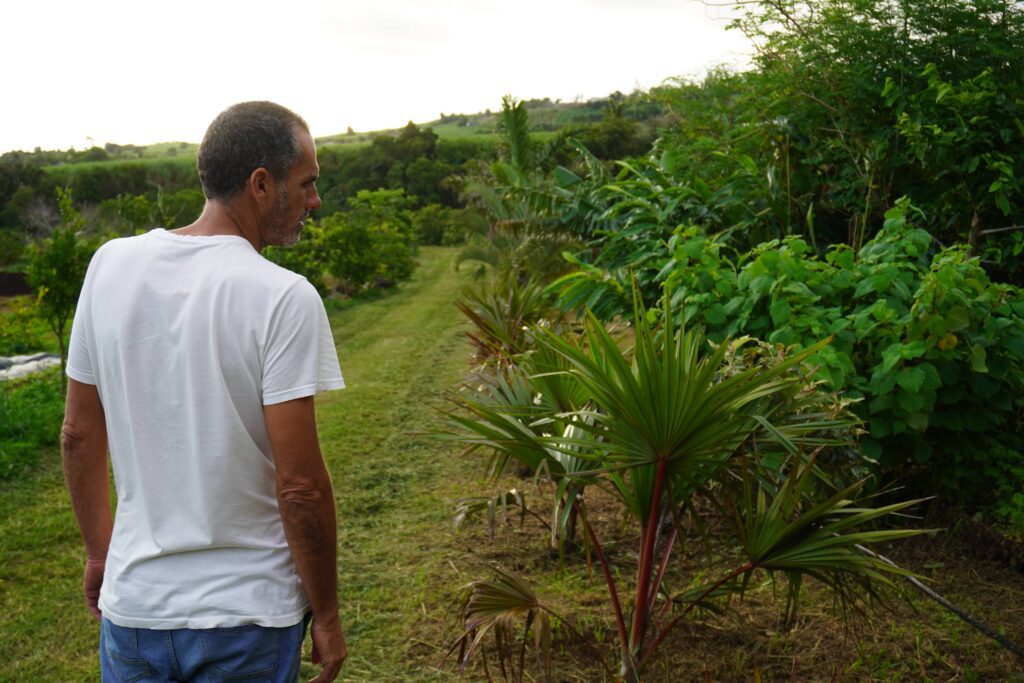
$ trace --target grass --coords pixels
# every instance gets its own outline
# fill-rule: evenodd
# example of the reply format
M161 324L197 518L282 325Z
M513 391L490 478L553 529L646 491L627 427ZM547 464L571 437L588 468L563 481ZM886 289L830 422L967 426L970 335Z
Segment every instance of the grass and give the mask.
M40 449L44 447L52 447L57 443L60 423L63 415L63 400L58 368L45 371L39 378L0 382L0 481L21 475L25 470L36 464Z
M447 446L420 435L438 422L443 393L465 377L470 350L463 340L464 325L451 301L466 278L452 271L453 249L423 248L414 278L387 294L331 303L328 308L348 389L317 398L321 442L335 486L339 516L339 591L350 653L341 681L452 681L458 678L454 668L436 669L455 630L444 622L451 593L495 562L524 574L561 615L572 616L590 641L585 646L557 630L555 644L556 681L602 681L602 671L586 649L613 653L615 633L600 574L589 573L581 556L569 554L563 564L548 551L548 531L530 517L520 530L517 517L490 539L481 520L467 520L459 534L451 532L451 511L458 498L484 494L477 461L465 462ZM847 628L834 616L829 595L811 584L795 630L780 629L782 588L763 583L750 589L747 599L722 616L702 615L676 629L649 673L648 682L705 681L705 665L713 681L768 681L830 681L886 681L1024 681L1023 663L933 604L917 597L891 614L879 611ZM40 465L16 482L0 483L0 681L96 681L97 627L80 602L81 545L62 482L56 448L39 449ZM954 533L905 547L895 559L930 576L936 589L1019 641L1024 638L1024 575L999 564L968 559ZM631 572L636 530L624 525L610 498L597 491L591 505L610 557L625 577ZM527 480L508 479L502 485L528 491L528 505L546 518L546 498ZM689 576L700 573L699 553L680 553ZM483 671L473 668L465 678L483 681ZM311 678L315 669L306 663L302 678ZM700 542L690 537L685 547L696 550Z
M0 356L10 356L45 352L58 353L57 338L45 321L36 314L33 301L31 296L4 297L0 296Z

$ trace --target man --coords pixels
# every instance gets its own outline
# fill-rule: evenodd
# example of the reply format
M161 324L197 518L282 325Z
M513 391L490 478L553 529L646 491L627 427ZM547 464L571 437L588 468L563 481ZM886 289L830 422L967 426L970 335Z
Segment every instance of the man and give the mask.
M198 168L207 202L199 219L188 227L110 241L97 251L87 274L73 325L67 370L70 379L62 438L65 477L88 556L83 581L87 606L101 622L100 656L103 681L224 680L296 681L301 648L309 618L314 661L322 666L315 682L335 680L347 652L338 616L335 507L331 485L319 448L313 402L315 392L344 387L322 300L305 279L273 264L258 254L264 246L295 244L310 210L318 209L316 147L304 121L293 112L270 102L249 102L232 106L214 119L199 149ZM109 447L118 502L116 520L110 510L106 456Z

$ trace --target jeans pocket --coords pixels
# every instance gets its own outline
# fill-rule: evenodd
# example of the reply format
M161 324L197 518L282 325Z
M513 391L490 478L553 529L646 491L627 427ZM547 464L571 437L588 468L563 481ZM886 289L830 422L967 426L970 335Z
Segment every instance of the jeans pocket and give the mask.
M211 680L241 681L272 680L278 665L279 637L279 629L255 626L204 630L200 635L203 651L207 663L206 670L211 676Z
M103 634L103 654L104 660L101 664L104 671L104 682L108 677L119 683L134 683L152 675L152 670L146 659L142 657L138 647L137 631L133 628L119 627L104 619L101 626Z

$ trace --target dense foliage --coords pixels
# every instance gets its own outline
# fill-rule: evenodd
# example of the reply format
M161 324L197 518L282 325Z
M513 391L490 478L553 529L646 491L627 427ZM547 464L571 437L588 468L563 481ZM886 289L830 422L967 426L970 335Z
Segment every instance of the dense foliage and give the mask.
M408 201L401 190L382 190L373 192L363 191L347 201L347 211L335 213L319 221L308 221L299 244L289 248L271 247L262 252L267 258L304 276L325 296L332 288L351 294L369 285L387 286L408 278L412 273L417 239L409 218Z
M834 0L826 3L766 0L745 5L740 25L758 44L757 68L745 74L711 73L702 84L675 83L656 90L680 120L658 140L654 154L620 162L615 176L586 156L551 175L549 214L571 232L588 238L588 248L567 255L578 269L553 286L567 311L587 306L607 320L628 312L630 281L636 279L648 304L668 289L685 310L686 321L703 325L714 339L746 334L783 346L806 347L830 335L834 343L815 355L820 377L850 398L869 429L859 447L884 482L894 479L1017 525L1024 516L1018 481L1024 472L1020 423L1024 399L1024 301L1019 290L1022 192L1016 169L1024 149L1020 109L1024 92L1024 12L1018 4L983 0L954 4L933 0Z
M981 231L1009 226L1022 198L1015 167L1024 151L1024 132L1019 125L1024 82L1024 10L1019 3L995 0L952 3L941 0L828 0L764 0L741 5L745 16L737 23L757 45L756 69L744 74L713 73L703 84L683 83L658 90L681 121L661 138L661 167L679 183L700 191L689 179L701 178L719 203L739 198L749 203L752 221L741 229L755 229L747 244L800 232L824 246L841 241L857 248L880 227L884 212L905 195L927 213L927 229L944 244L982 237Z

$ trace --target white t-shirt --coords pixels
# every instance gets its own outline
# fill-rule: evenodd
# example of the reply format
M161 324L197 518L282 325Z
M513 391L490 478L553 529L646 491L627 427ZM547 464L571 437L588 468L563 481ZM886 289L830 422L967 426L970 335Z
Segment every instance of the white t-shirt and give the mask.
M73 325L66 374L77 381L96 385L104 409L118 502L98 607L115 625L157 629L226 627L247 624L281 627L299 623L309 606L286 541L275 492L275 468L264 421L263 406L344 387L333 338L321 299L307 280L264 259L244 238L233 236L183 236L157 229L141 236L112 240L100 247L89 266Z

